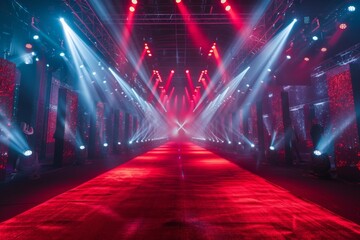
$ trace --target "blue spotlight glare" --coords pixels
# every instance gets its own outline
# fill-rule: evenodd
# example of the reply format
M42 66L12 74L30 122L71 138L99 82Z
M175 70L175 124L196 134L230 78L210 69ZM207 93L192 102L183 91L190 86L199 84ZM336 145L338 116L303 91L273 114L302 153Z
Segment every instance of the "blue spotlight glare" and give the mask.
M64 51L63 53L62 51L59 55L62 57L66 56L65 55Z
M293 22L297 22L298 21L296 17L295 19L294 17Z
M356 9L356 7L352 5L348 6L348 11L350 12L354 12Z
M59 20L61 21L59 22L65 23L64 17L63 19L62 16Z
M273 150L274 152L275 148L274 146L270 146L269 148L272 152Z
M252 143L251 146L251 148L254 148L255 146L256 145Z
M314 152L314 155L319 156L323 155L321 154L323 153L319 150L314 150L313 154Z
M34 40L38 40L39 39L39 35L34 35L33 38Z
M228 144L231 144L233 142L229 141L228 140Z
M32 155L32 151L28 149L29 150L24 151L23 154L23 155L27 157Z
M108 147L108 143L104 143L103 145L104 147Z
M315 42L316 40L317 42L318 38L317 36L313 36L312 38Z
M79 148L80 150L84 150L86 148L84 147L86 146L83 145L79 146Z
M118 145L121 145L121 142L117 142Z
M129 144L132 144L134 142L130 141L129 140Z

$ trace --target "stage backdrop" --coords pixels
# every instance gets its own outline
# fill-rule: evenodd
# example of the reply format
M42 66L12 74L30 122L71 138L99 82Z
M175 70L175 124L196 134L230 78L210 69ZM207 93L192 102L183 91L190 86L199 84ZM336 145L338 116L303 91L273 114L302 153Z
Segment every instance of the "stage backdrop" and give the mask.
M6 143L8 135L4 133L5 128L11 129L12 125L12 117L14 101L15 89L16 69L16 65L3 59L0 59L0 139L1 137L0 146L0 180L4 179L6 171L6 167L8 159L8 147Z

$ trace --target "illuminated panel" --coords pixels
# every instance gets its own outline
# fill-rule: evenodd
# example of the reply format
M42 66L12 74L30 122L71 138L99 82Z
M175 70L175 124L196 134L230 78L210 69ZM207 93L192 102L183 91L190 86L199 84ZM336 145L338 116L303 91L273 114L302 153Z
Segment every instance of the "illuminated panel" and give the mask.
M9 62L5 60L0 58L0 109L1 119L0 124L1 128L6 126L10 126L10 124L12 117L14 99L15 85L16 68L15 64ZM5 170L8 158L8 147L4 144L0 142L0 180L5 179ZM3 130L0 133L1 138L9 136L4 136Z
M360 170L359 158L357 155L358 144L359 142L357 134L357 128L355 118L355 110L350 70L349 70L348 66L340 67L327 73L330 114L330 120L332 128L330 135L335 136L335 149L337 164L338 167L352 166L356 164Z

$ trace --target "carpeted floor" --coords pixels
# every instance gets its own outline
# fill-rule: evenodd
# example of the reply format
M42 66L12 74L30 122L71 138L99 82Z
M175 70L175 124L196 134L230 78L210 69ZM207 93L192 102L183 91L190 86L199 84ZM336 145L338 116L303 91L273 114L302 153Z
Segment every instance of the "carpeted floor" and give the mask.
M191 143L182 144L168 143L136 158L79 186L0 224L0 239L32 239L36 240L49 239L158 239L300 239L360 239L360 226L336 215L319 206L296 197L285 190L249 172L210 152Z

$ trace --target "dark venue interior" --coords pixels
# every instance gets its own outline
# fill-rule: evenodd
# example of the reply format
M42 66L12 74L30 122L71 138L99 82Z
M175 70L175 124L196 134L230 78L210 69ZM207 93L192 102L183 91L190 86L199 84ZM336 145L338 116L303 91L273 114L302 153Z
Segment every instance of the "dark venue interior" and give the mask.
M76 0L0 0L0 239L72 239L346 239L360 239L360 0Z

